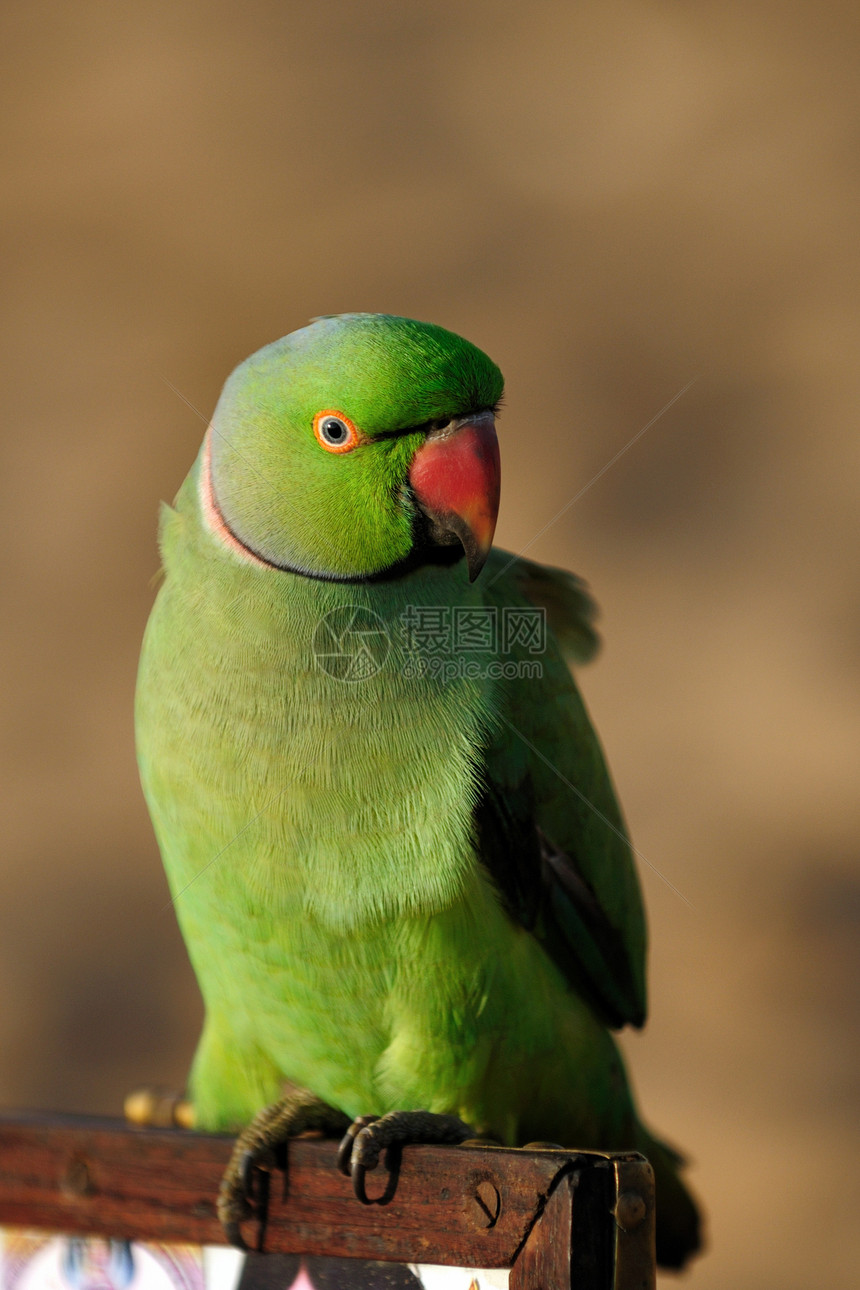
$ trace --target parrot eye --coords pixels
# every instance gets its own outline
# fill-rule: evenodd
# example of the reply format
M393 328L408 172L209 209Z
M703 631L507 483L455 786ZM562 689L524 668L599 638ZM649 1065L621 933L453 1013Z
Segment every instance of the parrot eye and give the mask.
M354 423L341 412L334 410L324 410L316 414L313 420L314 433L321 446L331 453L344 453L350 451L361 442L361 435Z

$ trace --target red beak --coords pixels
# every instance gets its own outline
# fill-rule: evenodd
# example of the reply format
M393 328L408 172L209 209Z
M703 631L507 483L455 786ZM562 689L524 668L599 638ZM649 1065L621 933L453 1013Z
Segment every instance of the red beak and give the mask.
M414 457L409 474L410 483L418 505L432 523L431 535L436 542L445 546L459 539L466 554L470 581L474 582L483 567L491 548L498 512L500 489L500 459L493 414L490 410L451 423L440 431L432 432Z

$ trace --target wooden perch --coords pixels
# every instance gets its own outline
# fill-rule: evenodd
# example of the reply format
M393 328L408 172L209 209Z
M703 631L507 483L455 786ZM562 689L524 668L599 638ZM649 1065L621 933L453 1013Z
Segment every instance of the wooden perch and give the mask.
M350 1181L335 1169L336 1143L307 1137L289 1144L287 1176L273 1175L265 1240L266 1251L480 1268L511 1267L511 1290L647 1290L654 1285L654 1183L650 1165L638 1154L469 1147L414 1146L391 1152L368 1181L368 1192L382 1201L366 1207L356 1202ZM230 1138L178 1130L140 1129L113 1120L21 1114L0 1115L0 1225L47 1229L60 1233L155 1241L224 1244L213 1201L233 1144Z

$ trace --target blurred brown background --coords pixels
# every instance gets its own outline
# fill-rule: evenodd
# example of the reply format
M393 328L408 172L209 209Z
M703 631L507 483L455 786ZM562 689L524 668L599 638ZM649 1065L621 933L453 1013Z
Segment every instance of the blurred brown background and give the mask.
M646 1116L693 1156L692 1179L707 1207L712 1249L688 1277L693 1286L793 1290L855 1286L860 1240L854 1197L860 1152L860 870L857 835L858 644L858 196L860 192L860 12L850 3L673 3L338 0L117 6L7 1L0 12L4 138L2 384L2 906L0 910L0 1102L116 1113L126 1090L145 1079L182 1083L201 1015L136 778L131 720L136 656L152 598L157 502L172 496L193 459L204 425L166 382L208 417L227 372L251 351L323 312L378 309L433 320L469 336L501 364L509 383L501 436L506 477L499 542L585 574L602 605L606 651L581 681L607 748L638 848L686 899L642 866L652 931L650 1027L626 1042ZM693 377L696 383L549 529L544 526Z

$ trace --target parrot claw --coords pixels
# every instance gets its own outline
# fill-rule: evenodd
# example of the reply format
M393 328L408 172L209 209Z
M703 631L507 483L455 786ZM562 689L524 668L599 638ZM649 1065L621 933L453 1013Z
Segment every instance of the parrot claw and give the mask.
M228 1242L235 1247L246 1251L250 1248L242 1235L241 1224L245 1221L252 1219L260 1213L261 1196L252 1203L255 1190L250 1172L248 1183L239 1169L235 1173L239 1180L234 1182L234 1176L229 1169L221 1184L217 1201L217 1213ZM264 1190L267 1199L268 1187Z
M241 1226L239 1222L234 1220L228 1221L222 1221L222 1225L224 1233L230 1245L242 1251L248 1252L250 1248L245 1241L241 1231Z
M249 1200L253 1200L260 1193L268 1189L268 1175L277 1167L277 1163L274 1151L269 1148L258 1152L250 1150L245 1150L241 1158L238 1171L241 1189L245 1197ZM255 1175L255 1171L259 1171L259 1180Z
M457 1117L437 1114L426 1111L393 1111L381 1117L371 1116L358 1117L349 1128L340 1145L337 1157L338 1168L352 1179L354 1193L360 1203L367 1205L381 1202L389 1196L389 1189L379 1198L368 1197L366 1189L366 1175L377 1167L382 1152L390 1147L400 1147L413 1143L458 1144L474 1136L474 1130Z
M286 1169L286 1147L290 1138L303 1133L341 1134L348 1123L347 1117L305 1090L290 1085L291 1090L284 1098L259 1112L236 1139L230 1161L221 1182L217 1204L217 1212L227 1240L239 1249L248 1250L240 1229L242 1222L255 1219L259 1228L257 1246L261 1249L268 1211L271 1174L277 1169Z
M372 1199L367 1195L365 1181L368 1168L362 1164L357 1162L352 1165L350 1172L355 1196L360 1203L367 1205L374 1203Z
M379 1117L368 1115L357 1117L348 1128L339 1145L336 1160L337 1167L341 1173L348 1177L353 1176L352 1165L352 1159L355 1140L359 1133L368 1125L376 1121Z

